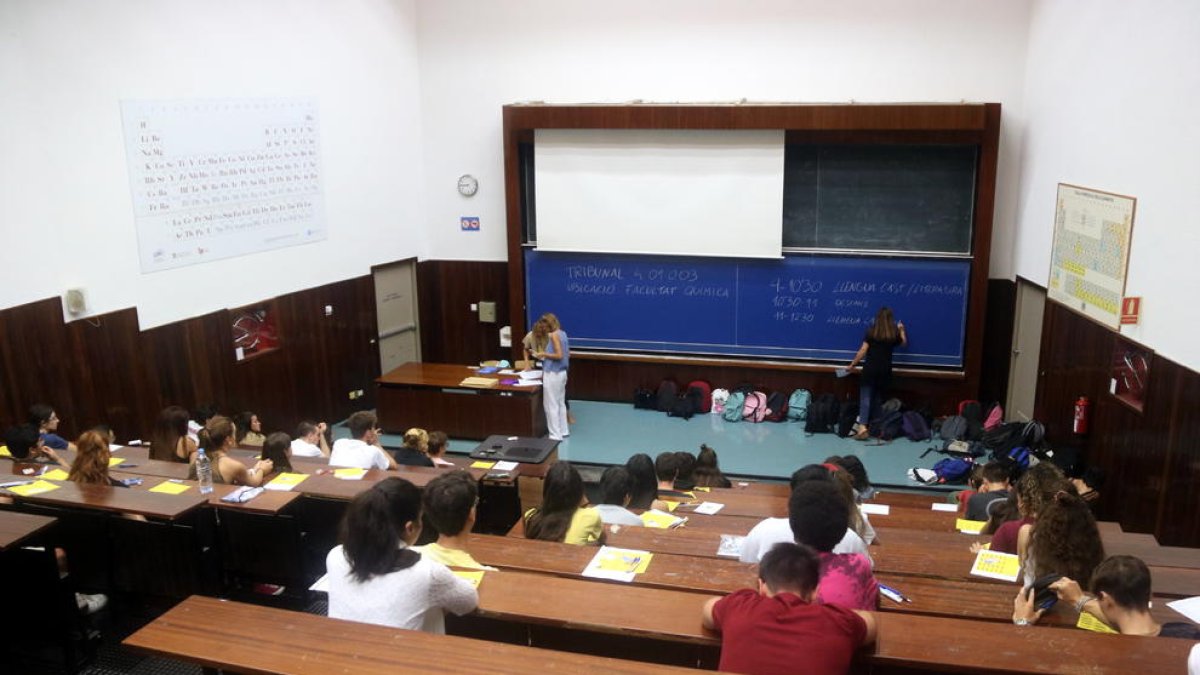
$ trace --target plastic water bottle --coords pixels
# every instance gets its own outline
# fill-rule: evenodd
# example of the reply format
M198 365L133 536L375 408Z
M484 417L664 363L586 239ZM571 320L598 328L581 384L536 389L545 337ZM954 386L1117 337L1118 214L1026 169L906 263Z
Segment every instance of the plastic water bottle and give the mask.
M213 489L212 467L209 459L206 455L204 449L200 448L196 458L196 473L199 484L199 492L206 495L212 493Z

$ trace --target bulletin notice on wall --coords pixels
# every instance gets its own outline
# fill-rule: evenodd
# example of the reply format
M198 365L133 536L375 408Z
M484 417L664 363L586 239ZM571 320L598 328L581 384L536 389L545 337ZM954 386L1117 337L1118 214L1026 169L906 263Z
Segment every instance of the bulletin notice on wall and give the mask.
M141 270L147 273L326 239L317 101L304 99L238 99L170 101L127 100L121 103Z
M1131 238L1136 202L1135 198L1059 183L1058 191L1048 297L1114 329L1119 329L1121 308L1125 285Z

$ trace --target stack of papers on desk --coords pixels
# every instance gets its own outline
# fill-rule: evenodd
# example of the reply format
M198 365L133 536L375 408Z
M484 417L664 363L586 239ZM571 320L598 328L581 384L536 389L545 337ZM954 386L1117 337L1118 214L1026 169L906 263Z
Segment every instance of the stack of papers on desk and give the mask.
M637 574L645 572L653 556L650 552L637 550L623 549L603 545L583 571L582 576L589 577L614 580L618 581L631 582Z
M723 534L720 537L720 544L716 555L722 557L740 558L742 545L746 537L737 535Z
M476 388L494 388L499 384L497 379L485 377L466 377L459 384L462 386Z
M524 381L541 380L543 376L543 371L539 370L528 370L519 372L519 377Z
M308 475L300 473L289 473L285 472L280 474L264 486L266 490L281 491L290 491L296 486L307 479Z
M1016 581L1020 573L1020 563L1017 555L987 550L980 550L970 571L972 575L1008 581Z
M59 485L42 480L38 480L31 483L11 487L7 489L13 493L18 495L27 497L59 489Z
M655 509L644 511L640 517L645 527L653 528L666 529L678 527L686 523L687 519L678 517L666 512Z
M149 492L177 495L187 491L192 487L188 484L173 480L167 480L162 482L154 487L149 489Z
M334 477L343 480L362 480L367 470L360 468L339 468L334 470Z
M67 471L65 471L60 468L54 468L43 473L41 477L45 479L63 481L68 480L69 475Z

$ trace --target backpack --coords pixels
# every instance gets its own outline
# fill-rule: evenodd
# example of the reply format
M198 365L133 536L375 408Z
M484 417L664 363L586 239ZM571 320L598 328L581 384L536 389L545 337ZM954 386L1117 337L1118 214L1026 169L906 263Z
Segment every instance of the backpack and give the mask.
M890 413L901 411L903 404L898 398L890 398L881 405L881 417Z
M739 391L735 391L730 393L724 405L722 416L725 421L732 422L736 422L741 421L745 399L745 394Z
M679 417L688 420L696 413L696 397L690 393L677 397L666 414L671 417Z
M698 403L695 413L706 414L710 412L712 407L712 391L711 386L708 382L701 380L697 380L689 383L687 389L688 393L696 392L698 396Z
M1019 422L1002 423L982 435L981 442L991 450L993 458L997 459L1005 457L1011 449L1021 444L1025 423Z
M1015 464L1023 471L1029 468L1030 464L1031 454L1030 448L1021 446L1011 449L1007 456L1007 460Z
M782 422L786 420L789 409L788 397L782 392L777 391L772 393L767 397L766 404L766 413L765 420L773 422Z
M964 483L974 466L974 462L970 459L962 458L950 458L949 457L938 461L933 467L933 471L937 476L939 483Z
M1045 430L1043 425L1035 420L1031 420L1023 426L1021 437L1022 444L1032 449L1036 450L1041 448L1045 437Z
M641 409L656 410L656 393L652 390L642 387L637 387L634 393L634 409Z
M983 414L982 407L978 401L971 400L960 403L959 410L959 415L965 419L967 424L967 431L964 437L968 440L979 440L983 432Z
M673 380L665 379L660 382L656 392L656 409L662 412L669 412L675 401L678 397L678 386Z
M838 418L839 404L835 395L826 393L818 396L810 402L806 416L805 433L810 434L831 432L837 424Z
M807 410L811 400L811 395L809 391L805 389L796 389L790 395L787 402L787 419L790 421L804 421L807 417Z
M1003 423L1004 413L1002 406L998 403L994 403L989 411L982 425L984 432L990 431Z
M721 388L717 388L711 392L711 413L718 414L723 413L726 403L730 396L730 392L728 390Z
M749 421L757 423L764 420L767 410L767 398L766 394L760 391L755 391L745 395L745 400L742 413L743 419Z
M904 434L907 438L913 441L926 441L932 438L930 430L923 416L919 413L912 410L902 412L901 423L901 427Z
M838 414L836 432L838 436L843 437L849 436L857 420L859 413L859 403L855 401L848 401L841 403Z
M939 438L944 441L964 440L966 438L968 427L966 419L960 415L954 415L942 421L939 431Z
M902 414L897 410L889 412L885 412L875 419L868 422L868 432L870 436L884 440L891 440L901 435L903 431Z

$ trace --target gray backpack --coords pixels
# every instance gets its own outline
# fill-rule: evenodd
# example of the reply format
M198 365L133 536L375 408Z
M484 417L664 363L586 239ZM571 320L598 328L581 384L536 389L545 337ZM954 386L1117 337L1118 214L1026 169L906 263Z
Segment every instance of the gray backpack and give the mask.
M958 415L954 415L943 420L937 436L944 441L952 441L965 439L968 432L968 423L965 417Z

